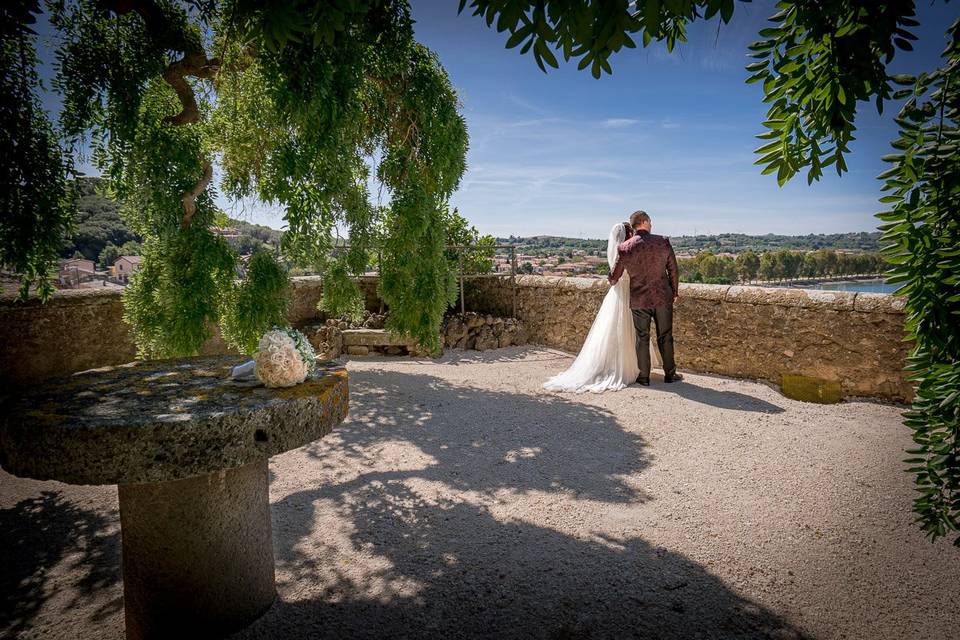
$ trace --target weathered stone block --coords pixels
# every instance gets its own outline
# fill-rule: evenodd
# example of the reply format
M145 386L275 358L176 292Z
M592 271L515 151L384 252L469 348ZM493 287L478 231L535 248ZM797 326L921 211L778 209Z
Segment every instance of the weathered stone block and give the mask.
M890 313L898 315L903 315L906 304L906 298L902 296L894 296L886 294L866 293L857 293L854 307L856 311L872 313Z
M346 351L348 355L359 356L364 356L368 355L370 351L369 347L365 346L358 345L346 346Z
M383 329L348 329L342 331L344 345L348 348L352 346L380 347L393 346L402 346L406 347L415 345L415 339L395 335Z
M270 390L257 383L231 381L230 370L247 359L242 357L218 356L141 362L88 371L48 381L9 399L0 407L0 467L13 474L40 480L52 479L72 484L121 484L165 482L242 466L301 446L324 436L345 417L348 406L348 383L346 370L332 363L320 363L318 371L297 387Z

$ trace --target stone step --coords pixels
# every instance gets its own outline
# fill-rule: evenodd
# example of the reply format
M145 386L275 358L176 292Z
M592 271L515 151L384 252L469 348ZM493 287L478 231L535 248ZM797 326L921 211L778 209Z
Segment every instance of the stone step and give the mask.
M385 347L394 346L415 347L417 342L413 339L396 336L385 330L379 329L347 329L342 331L343 343L345 347L357 346L374 347Z

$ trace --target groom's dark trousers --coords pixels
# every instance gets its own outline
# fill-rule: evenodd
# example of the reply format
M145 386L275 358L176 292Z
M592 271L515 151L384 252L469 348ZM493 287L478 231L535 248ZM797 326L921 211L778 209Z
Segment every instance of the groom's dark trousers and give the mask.
M651 366L650 351L650 329L651 319L655 322L656 329L657 343L663 365L664 375L668 377L672 376L677 372L674 357L674 342L672 330L672 317L673 311L672 306L659 306L651 309L631 309L636 333L636 352L640 378L649 379Z

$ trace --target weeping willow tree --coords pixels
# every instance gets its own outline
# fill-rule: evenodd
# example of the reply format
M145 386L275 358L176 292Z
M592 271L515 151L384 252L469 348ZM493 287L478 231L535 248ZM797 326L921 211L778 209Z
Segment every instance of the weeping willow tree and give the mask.
M282 207L288 229L281 248L286 258L325 272L324 308L333 314L354 307L361 294L350 277L364 272L375 225L383 233L380 293L391 309L389 328L434 346L441 317L455 296L454 279L444 252L446 203L464 173L467 135L455 92L435 55L415 41L407 2L390 0L347 0L264 3L247 0L95 0L51 1L43 8L28 0L14 0L3 7L3 128L20 154L0 160L13 191L4 200L1 259L49 294L48 275L71 212L67 180L75 154L86 148L122 205L122 216L144 240L142 266L124 295L125 310L142 356L157 357L196 353L216 322L229 342L247 352L264 329L283 320L289 282L273 255L256 255L238 283L236 255L211 228L223 217L215 204L218 193L231 199L253 198ZM42 10L53 28L57 66L53 87L62 98L62 116L54 128L40 105L34 23ZM367 184L376 179L390 195L389 207L372 208ZM350 250L330 258L334 241L349 234ZM215 184L214 166L223 170Z

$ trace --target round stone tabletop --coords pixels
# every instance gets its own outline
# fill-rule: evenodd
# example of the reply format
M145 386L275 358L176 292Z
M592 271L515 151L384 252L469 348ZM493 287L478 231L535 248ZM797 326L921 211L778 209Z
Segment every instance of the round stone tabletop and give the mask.
M286 389L267 389L258 382L231 381L230 368L248 359L240 356L217 356L132 363L87 371L45 382L4 401L0 407L0 466L11 474L43 480L51 479L73 484L119 484L164 482L234 468L302 446L322 437L346 417L349 401L347 372L337 363L319 363L316 372L302 384Z

